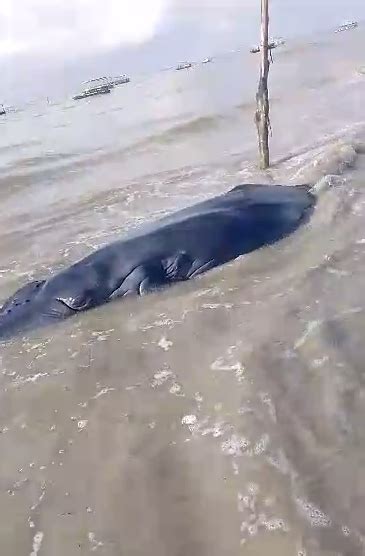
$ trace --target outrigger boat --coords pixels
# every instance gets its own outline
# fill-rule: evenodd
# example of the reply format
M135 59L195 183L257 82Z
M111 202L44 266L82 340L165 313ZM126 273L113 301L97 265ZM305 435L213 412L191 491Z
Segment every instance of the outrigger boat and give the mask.
M285 44L285 40L281 38L277 39L273 39L268 43L268 47L269 51L270 51L280 46ZM250 50L251 53L256 53L260 52L261 48L258 44L257 46L252 47Z
M192 67L192 63L188 62L184 63L182 63L177 66L176 69L176 70L180 70L187 69Z
M335 33L337 33L349 30L354 29L358 27L358 22L356 21L345 21L343 24L338 27L335 31Z
M100 78L92 79L83 83L83 85L89 85L80 93L72 97L74 101L75 100L83 99L89 97L103 94L107 94L111 92L111 89L115 86L105 77Z
M126 75L124 73L123 75L114 77L110 77L109 80L110 83L115 86L128 83L130 82L130 78Z

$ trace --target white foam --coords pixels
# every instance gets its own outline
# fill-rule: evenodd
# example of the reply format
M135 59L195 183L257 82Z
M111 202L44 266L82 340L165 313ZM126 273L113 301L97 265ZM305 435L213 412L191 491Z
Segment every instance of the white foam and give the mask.
M36 533L33 538L33 544L32 551L30 554L30 556L37 556L41 547L42 542L44 537L44 533L40 531Z

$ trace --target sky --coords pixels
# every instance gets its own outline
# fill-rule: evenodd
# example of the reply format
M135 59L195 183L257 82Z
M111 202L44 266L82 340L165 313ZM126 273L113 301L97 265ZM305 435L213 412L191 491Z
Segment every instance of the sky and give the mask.
M168 9L169 0L0 0L0 56L25 52L39 54L47 50L48 54L69 56L73 53L79 55L92 50L98 51L112 48L121 44L140 44L152 38Z
M42 54L46 50L48 55L67 57L111 50L120 45L139 45L149 41L173 21L179 21L183 24L189 21L192 25L199 23L204 26L204 22L207 16L210 24L214 26L217 32L228 30L233 16L243 8L247 10L257 4L257 0L0 0L0 57L23 53Z
M222 51L244 45L254 44L258 40L260 0L0 0L0 102L12 104L21 98L59 93L67 94L85 79L102 74L112 74L151 71L189 59L197 59ZM348 18L365 19L365 0L271 0L271 27L274 35L291 36L329 28Z

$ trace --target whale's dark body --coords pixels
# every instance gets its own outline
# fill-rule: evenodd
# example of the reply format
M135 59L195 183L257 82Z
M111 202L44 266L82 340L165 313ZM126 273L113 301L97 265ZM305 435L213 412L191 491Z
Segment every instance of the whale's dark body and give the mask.
M143 227L140 231L104 247L55 275L43 280L35 281L25 285L6 301L0 311L0 339L6 339L25 331L54 322L128 294L143 294L170 284L192 278L208 270L268 244L272 244L296 230L315 205L315 198L306 186L286 187L280 186L245 185L238 186L224 194L207 200L182 210Z

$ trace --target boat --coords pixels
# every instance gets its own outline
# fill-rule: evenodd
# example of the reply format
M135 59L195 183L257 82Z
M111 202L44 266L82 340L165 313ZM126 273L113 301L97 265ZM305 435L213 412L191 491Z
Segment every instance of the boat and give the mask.
M202 61L202 64L206 64L212 62L213 59L210 57L207 58Z
M176 70L180 70L187 69L192 67L192 63L188 62L184 62L186 63L180 63L176 68Z
M285 40L281 38L277 39L272 39L268 44L268 49L271 50L275 49L276 48L281 45L283 45L285 44ZM250 51L252 53L256 53L260 52L261 48L261 47L257 45L257 46L251 48Z
M113 84L115 86L128 83L130 82L130 78L127 75L123 74L123 75L109 78L109 82Z
M6 111L3 104L0 104L0 115L5 115L6 113Z
M107 94L111 92L111 89L115 86L109 82L108 78L103 77L89 80L83 83L83 85L88 85L81 92L76 95L72 97L74 101L75 100L83 99L89 97L103 94Z
M345 21L343 24L338 27L335 31L336 33L345 31L353 29L358 27L358 22L354 21Z

